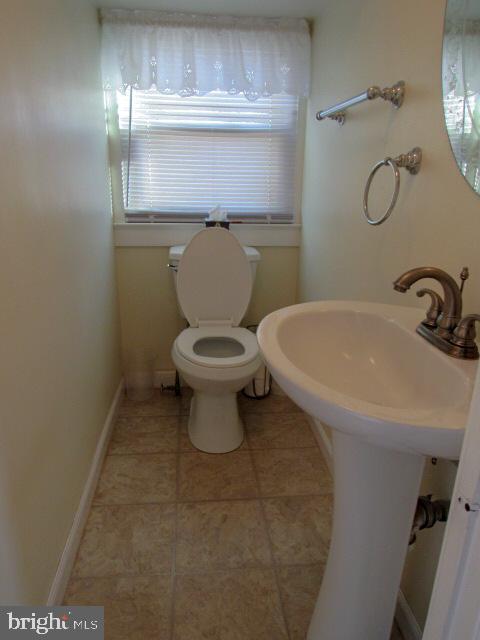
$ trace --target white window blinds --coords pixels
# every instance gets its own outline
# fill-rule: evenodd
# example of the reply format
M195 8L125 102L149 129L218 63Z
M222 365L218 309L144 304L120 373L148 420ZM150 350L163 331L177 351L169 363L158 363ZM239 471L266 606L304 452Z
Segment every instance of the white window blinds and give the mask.
M177 95L166 95L154 90L129 89L125 95L117 91L118 119L120 138L124 206L128 220L168 221L181 219L186 221L204 218L208 211L218 204L227 209L231 219L265 222L289 222L293 220L296 176L298 103L297 96L278 94L250 101L243 95L217 91L201 96L181 97Z

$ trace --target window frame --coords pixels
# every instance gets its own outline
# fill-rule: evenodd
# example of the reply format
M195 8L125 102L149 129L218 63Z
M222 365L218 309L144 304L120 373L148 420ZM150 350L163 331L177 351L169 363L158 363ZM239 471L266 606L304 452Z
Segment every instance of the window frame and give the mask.
M190 225L192 231L202 224L203 219L201 215L192 214L192 219L187 220L173 214L169 219L155 219L155 213L150 211L134 210L125 210L123 198L122 167L122 155L117 104L115 93L105 92L105 98L107 139L108 143L112 214L114 224L117 229L124 228L119 231L122 246L129 246L129 242L125 240L125 227L131 225L149 225L157 227L168 225L171 237L173 228L186 229L186 225ZM291 222L266 222L262 213L262 220L256 221L252 220L239 222L243 227L264 228L276 228L283 227L292 228L291 234L275 234L275 245L279 242L280 246L298 245L297 232L301 223L301 202L302 192L306 113L307 99L300 96L298 106L297 142L296 148L294 190L292 218ZM259 234L265 239L265 233ZM292 239L287 240L287 235Z

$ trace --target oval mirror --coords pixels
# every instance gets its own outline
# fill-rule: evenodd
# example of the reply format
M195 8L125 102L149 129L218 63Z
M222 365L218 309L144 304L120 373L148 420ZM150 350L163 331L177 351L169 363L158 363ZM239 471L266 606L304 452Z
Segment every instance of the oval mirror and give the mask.
M452 149L461 173L476 192L480 195L480 0L447 0L443 46L443 63L442 68L443 100L446 126Z

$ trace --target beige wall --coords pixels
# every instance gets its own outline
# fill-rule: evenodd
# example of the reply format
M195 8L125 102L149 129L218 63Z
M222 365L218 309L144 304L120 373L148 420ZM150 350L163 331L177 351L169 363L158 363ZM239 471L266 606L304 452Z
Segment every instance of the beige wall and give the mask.
M155 358L155 368L159 370L170 370L174 368L170 356L171 345L178 334L185 326L185 321L179 316L171 271L166 267L168 260L168 247L117 247L116 254L117 276L121 322L122 350L124 358L133 351L140 348L148 350ZM242 324L258 323L264 316L275 309L295 303L296 299L298 272L298 247L259 247L262 258L258 268L251 304Z
M99 66L99 33L95 9L77 0L23 0L3 9L0 24L0 289L1 303L0 323L0 603L45 603L85 481L98 438L120 377L117 347L117 323L113 266L112 235L106 175L105 130Z
M465 311L480 311L480 254L478 247L480 228L480 201L457 171L443 123L440 72L444 2L439 0L405 0L400 3L381 0L329 0L316 23L314 39L313 89L307 120L303 207L303 240L300 270L300 296L301 300L339 298L379 301L410 305L420 304L412 293L403 296L393 291L391 284L395 277L411 267L430 263L457 275L465 264L471 268L471 280L466 284ZM410 177L402 170L401 198L392 216L383 226L371 228L362 217L362 198L364 185L371 166L385 156L405 152L416 144L424 149L424 163L419 176ZM420 623L424 622L442 531L441 525L431 532L422 533L417 547L409 555L403 588ZM388 85L400 79L407 81L405 105L397 112L380 100L358 106L350 111L344 128L331 121L315 122L314 111L365 90L371 84ZM424 489L436 489L443 498L450 492L452 463L444 463L429 469ZM374 203L379 211L382 204L377 196Z

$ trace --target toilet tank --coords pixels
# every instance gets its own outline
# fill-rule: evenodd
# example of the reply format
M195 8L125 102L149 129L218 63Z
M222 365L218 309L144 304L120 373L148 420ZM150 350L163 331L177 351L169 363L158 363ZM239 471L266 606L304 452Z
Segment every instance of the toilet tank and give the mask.
M176 281L177 275L177 268L186 245L176 245L169 248L169 260L168 265L172 271L175 287L175 291L177 285ZM258 263L261 259L260 252L253 247L245 246L243 248L249 262L252 274L252 283L255 281L256 271ZM181 315L184 317L183 313L179 305Z

